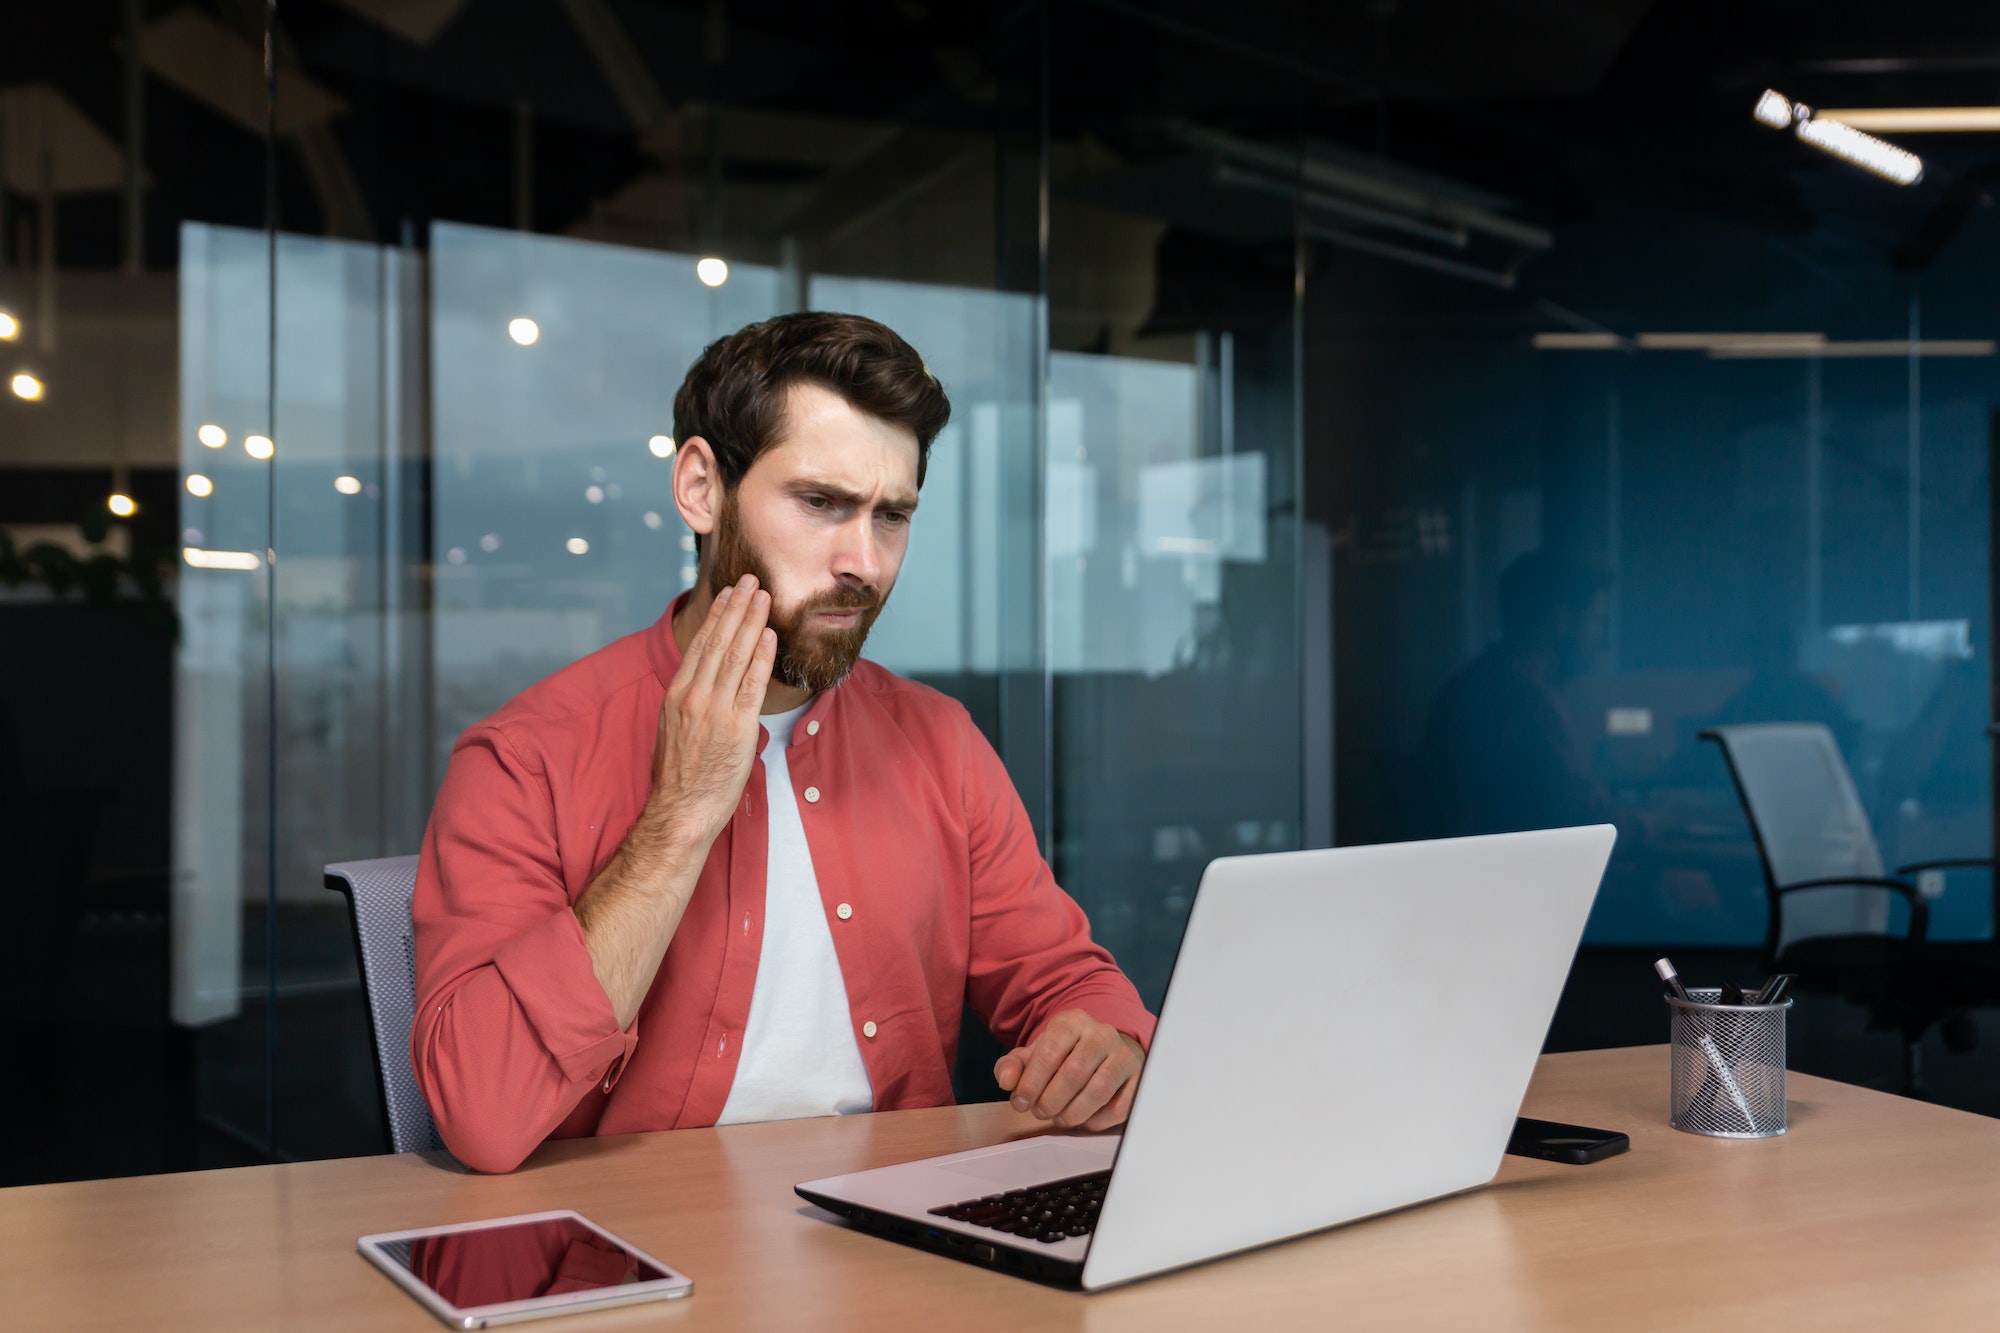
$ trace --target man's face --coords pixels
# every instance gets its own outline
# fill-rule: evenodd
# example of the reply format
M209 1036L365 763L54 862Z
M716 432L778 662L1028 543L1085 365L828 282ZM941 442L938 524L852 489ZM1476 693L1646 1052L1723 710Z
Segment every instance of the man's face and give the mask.
M911 432L860 412L830 390L800 384L789 391L781 436L722 500L714 530L703 543L714 547L706 578L711 596L751 572L772 597L769 623L778 636L775 676L794 688L816 692L833 687L850 671L899 574L917 501L918 444Z

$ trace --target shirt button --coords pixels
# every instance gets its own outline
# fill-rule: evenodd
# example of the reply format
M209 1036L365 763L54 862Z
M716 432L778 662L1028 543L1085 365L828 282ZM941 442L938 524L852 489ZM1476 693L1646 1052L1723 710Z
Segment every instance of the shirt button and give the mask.
M877 1033L877 1025L872 1021L864 1023L862 1031L864 1036L871 1039L875 1037Z
M850 919L852 915L852 908L850 904L842 902L836 907L836 914L838 918L844 921Z
M820 729L820 724L818 720L808 722L806 729L809 736L816 736Z
M804 792L805 799L809 803L816 803L820 798L820 790L815 786L808 786Z

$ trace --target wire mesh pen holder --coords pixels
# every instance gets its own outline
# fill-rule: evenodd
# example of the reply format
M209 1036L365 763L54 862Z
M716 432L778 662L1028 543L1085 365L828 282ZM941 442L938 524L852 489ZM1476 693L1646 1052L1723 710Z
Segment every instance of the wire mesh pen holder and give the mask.
M1718 988L1689 988L1689 1002L1666 996L1671 1016L1672 1081L1669 1120L1675 1128L1691 1133L1724 1138L1768 1138L1786 1133L1786 1013L1793 1003L1788 998L1775 1005L1722 1005Z

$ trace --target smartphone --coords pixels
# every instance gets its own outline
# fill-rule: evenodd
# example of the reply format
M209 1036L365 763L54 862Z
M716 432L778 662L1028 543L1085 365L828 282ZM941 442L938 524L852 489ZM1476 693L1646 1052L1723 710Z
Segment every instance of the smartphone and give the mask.
M1628 1151L1631 1144L1626 1133L1526 1118L1518 1118L1506 1151L1510 1154L1576 1165L1591 1164Z

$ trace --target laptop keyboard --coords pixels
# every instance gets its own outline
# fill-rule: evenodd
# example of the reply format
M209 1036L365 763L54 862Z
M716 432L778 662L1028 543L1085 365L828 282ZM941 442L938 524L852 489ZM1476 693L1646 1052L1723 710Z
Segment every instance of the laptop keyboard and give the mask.
M1107 1170L929 1209L930 1214L1050 1244L1091 1234L1097 1221L1110 1175Z

